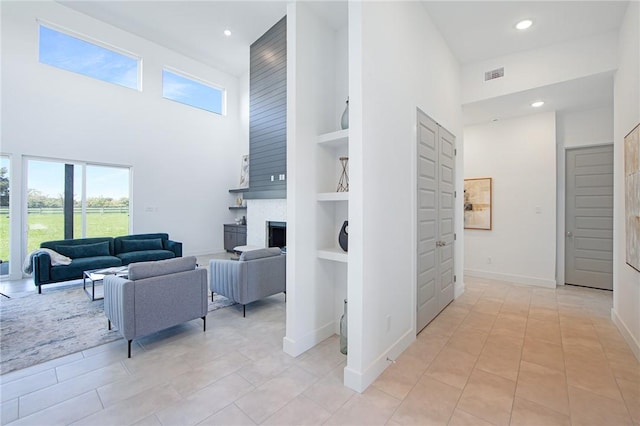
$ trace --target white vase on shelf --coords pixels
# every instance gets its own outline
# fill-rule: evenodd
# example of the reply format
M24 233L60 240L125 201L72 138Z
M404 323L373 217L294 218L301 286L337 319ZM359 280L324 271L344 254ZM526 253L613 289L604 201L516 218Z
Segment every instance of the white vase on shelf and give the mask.
M347 98L346 102L346 106L341 118L341 129L348 129L349 125L349 98Z

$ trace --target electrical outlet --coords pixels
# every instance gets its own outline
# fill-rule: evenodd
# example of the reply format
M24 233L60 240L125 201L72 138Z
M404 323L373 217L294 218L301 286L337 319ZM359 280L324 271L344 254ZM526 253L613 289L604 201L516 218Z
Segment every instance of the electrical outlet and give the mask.
M386 317L386 328L387 332L390 331L391 327L391 317L392 316L388 315Z

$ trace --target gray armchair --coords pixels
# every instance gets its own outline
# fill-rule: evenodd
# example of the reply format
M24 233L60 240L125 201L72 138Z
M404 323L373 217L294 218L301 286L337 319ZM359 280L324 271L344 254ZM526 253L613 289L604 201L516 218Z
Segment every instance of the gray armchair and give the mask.
M131 358L131 344L133 339L146 335L198 318L203 318L203 330L206 331L206 317L208 310L206 269L197 268L195 256L181 258L175 258L166 260L134 263L129 265L128 279L110 275L104 278L104 309L110 329L112 323L117 327L118 331L128 342L128 357Z
M243 305L243 316L246 316L246 304L282 292L286 292L286 255L282 254L280 248L268 248L243 252L238 260L214 259L210 261L209 272L210 276L209 283L212 296L214 292Z

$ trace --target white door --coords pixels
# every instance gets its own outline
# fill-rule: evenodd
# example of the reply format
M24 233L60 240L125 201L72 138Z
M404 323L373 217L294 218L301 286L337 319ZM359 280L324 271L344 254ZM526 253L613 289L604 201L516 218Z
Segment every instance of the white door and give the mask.
M455 138L418 109L417 142L417 293L417 333L421 330L449 303L453 300L454 290L454 200L454 188Z
M570 284L612 290L613 218L613 145L606 146L572 149L566 151L566 194L565 283Z
M450 132L439 126L439 167L438 186L439 198L438 221L438 230L440 245L438 252L439 291L438 312L445 308L453 300L454 294L454 243L455 239L454 228L455 184L455 138Z

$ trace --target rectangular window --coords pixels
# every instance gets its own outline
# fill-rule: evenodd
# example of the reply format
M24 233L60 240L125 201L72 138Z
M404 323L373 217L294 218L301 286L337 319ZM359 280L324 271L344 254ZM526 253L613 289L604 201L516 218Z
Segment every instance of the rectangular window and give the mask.
M80 39L41 25L39 27L39 61L46 64L107 82L138 90L139 86L139 73L140 59Z
M223 114L224 94L224 90L195 80L191 78L185 77L164 69L163 72L163 97L172 100L194 107L222 115Z

